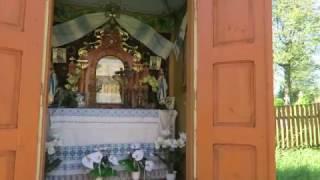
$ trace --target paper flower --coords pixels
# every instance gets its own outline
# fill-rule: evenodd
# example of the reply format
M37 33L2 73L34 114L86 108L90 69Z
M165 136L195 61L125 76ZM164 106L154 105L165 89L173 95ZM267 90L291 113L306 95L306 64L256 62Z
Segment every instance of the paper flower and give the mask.
M119 165L119 162L116 156L112 155L108 157L108 161L113 165L115 166Z
M135 161L141 161L143 159L144 155L144 154L143 150L137 150L133 152L132 157Z
M151 172L154 168L154 162L152 161L146 161L145 164L145 170L149 172Z

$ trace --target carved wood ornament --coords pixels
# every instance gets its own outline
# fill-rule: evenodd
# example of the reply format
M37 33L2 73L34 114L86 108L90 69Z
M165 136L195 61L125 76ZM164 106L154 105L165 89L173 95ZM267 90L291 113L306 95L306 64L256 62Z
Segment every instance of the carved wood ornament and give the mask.
M134 59L134 56L123 50L122 45L122 39L120 32L116 29L112 29L114 30L105 31L102 38L101 46L96 49L90 50L85 58L88 60L88 67L85 79L86 83L85 82L85 87L86 101L87 107L104 108L119 108L124 107L130 104L130 102L127 102L129 98L126 96L130 96L132 87L135 83L134 75L132 76L127 76L127 81L125 87L121 87L120 91L121 93L121 98L125 101L119 104L105 103L97 103L96 96L97 89L96 72L97 66L100 60L105 57L115 57L122 61L125 67L123 72L129 72L131 71Z

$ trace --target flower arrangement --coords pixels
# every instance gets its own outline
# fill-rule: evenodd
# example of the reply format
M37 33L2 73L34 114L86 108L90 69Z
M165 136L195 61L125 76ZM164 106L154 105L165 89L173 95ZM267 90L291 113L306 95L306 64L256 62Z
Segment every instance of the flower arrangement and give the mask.
M131 152L129 152L128 158L121 161L120 162L120 163L127 171L132 173L132 178L135 179L139 179L140 173L143 169L144 175L144 177L146 173L144 172L150 172L153 170L154 166L154 162L146 159L144 151L141 149L139 144L136 144L131 147L134 150ZM136 174L136 175L134 174L135 172Z
M115 176L117 175L117 170L116 172L115 167L119 165L119 161L118 161L117 157L116 157L112 155L103 155L102 152L98 151L85 156L82 160L82 164L89 169L90 169L89 175L95 178L99 179L99 178Z
M76 92L78 91L78 84L80 79L81 73L81 67L78 63L77 65L76 63L74 72L72 72L68 73L67 84L65 86L66 89L71 91Z
M179 138L171 138L169 134L165 132L165 134L157 138L155 142L155 147L157 151L156 156L158 156L161 161L166 164L169 173L171 174L175 172L175 168L177 164L183 160L185 152L186 140L187 138L185 133L181 133L179 134Z
M62 160L56 158L55 160L53 157L56 152L55 148L61 144L61 143L60 139L56 138L51 141L46 142L46 146L45 161L45 173L49 173L61 164Z
M150 86L153 92L157 92L159 87L159 83L158 80L153 76L149 75L145 77L141 80L141 84L142 83L146 84Z
M106 155L105 156L103 152L107 149L97 149L97 151L93 153L89 154L82 159L82 163L86 168L90 169L89 174L92 177L96 178L96 180L101 179L105 177L117 176L119 170L121 170L121 166L127 171L133 174L136 173L136 178L134 178L132 174L133 179L140 179L140 171L148 172L152 171L154 167L154 162L146 159L144 151L141 149L139 144L135 144L130 148L134 150L133 151L128 152L128 159L118 160L117 156L111 155Z

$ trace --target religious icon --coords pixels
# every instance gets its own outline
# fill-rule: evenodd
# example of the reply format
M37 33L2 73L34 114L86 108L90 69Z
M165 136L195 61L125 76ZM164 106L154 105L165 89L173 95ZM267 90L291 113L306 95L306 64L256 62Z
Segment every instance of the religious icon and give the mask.
M96 88L97 86L96 93L96 102L99 104L109 103L110 104L122 104L123 100L121 96L122 94L121 83L118 78L117 72L121 71L124 69L124 65L122 61L115 57L105 57L100 60L97 65L96 74Z
M150 60L149 69L154 70L159 70L161 67L161 57L157 56L150 56Z
M52 55L53 63L66 63L67 56L66 53L66 48L53 48L52 51Z

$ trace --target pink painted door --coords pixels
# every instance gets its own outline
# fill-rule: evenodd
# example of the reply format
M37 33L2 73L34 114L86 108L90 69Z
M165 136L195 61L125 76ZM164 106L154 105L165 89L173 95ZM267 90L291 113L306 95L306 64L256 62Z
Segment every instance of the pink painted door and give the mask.
M197 19L198 38L197 105L197 175L199 180L275 180L274 158L275 136L274 129L275 125L273 117L272 78L272 45L271 0L198 0Z
M0 0L0 91L0 180L36 180L38 135L39 121L41 82L41 71L44 39L45 17L45 0Z

